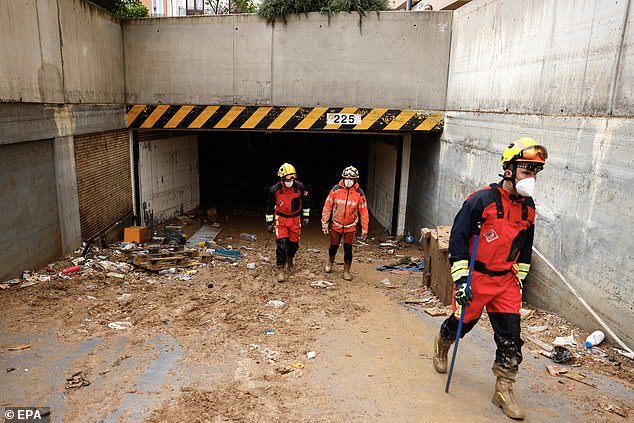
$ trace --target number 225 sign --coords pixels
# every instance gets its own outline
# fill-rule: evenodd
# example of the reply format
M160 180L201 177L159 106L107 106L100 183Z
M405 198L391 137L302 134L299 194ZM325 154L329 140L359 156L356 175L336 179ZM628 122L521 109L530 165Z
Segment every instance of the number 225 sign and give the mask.
M332 124L340 124L356 125L361 124L362 118L363 117L359 114L335 113L327 113L327 124L331 125Z

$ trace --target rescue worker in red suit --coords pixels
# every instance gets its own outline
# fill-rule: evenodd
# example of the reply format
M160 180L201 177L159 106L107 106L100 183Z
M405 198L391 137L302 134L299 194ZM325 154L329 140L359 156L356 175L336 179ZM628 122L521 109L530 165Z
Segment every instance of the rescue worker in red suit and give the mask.
M349 166L342 171L342 180L332 188L325 202L322 214L322 230L324 234L330 233L329 259L325 269L327 273L332 272L335 256L342 238L343 238L344 260L344 271L343 278L348 281L353 279L350 272L352 260L352 245L356 231L356 227L360 220L362 230L361 235L363 240L367 239L369 220L369 216L365 194L358 184L359 172L355 167Z
M285 163L280 166L277 175L281 181L271 187L269 192L265 217L268 231L276 234L276 263L278 268L277 277L278 282L284 282L287 276L286 269L291 272L294 265L294 258L299 246L301 226L309 224L310 200L308 192L303 184L296 180L297 173L293 165Z
M520 336L520 314L523 284L531 265L531 253L534 235L535 205L532 196L537 174L542 170L547 158L547 150L531 138L524 137L509 145L504 151L501 163L504 172L502 181L490 185L471 194L463 204L453 223L449 243L449 257L454 288L453 315L444 321L434 342L433 365L438 373L447 373L447 353L456 337L462 307L466 307L461 338L475 326L485 306L494 332L494 339L497 348L492 370L497 378L492 401L508 416L515 419L523 419L525 414L514 398L513 386L522 356L521 349L523 342ZM481 230L469 292L465 291L475 233L480 222Z

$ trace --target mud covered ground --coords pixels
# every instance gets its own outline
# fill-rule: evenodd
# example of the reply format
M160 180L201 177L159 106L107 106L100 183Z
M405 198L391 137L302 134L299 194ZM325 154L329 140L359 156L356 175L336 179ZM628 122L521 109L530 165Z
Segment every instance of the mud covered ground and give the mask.
M377 232L366 245L356 244L352 283L341 280L341 252L333 274L323 273L327 242L315 223L305 229L295 268L287 283L274 282L274 240L269 240L258 217L240 216L224 222L215 247L241 251L241 260L215 256L213 262L163 275L124 265L128 253L117 246L88 249L81 270L63 277L58 273L84 252L78 251L34 272L32 285L21 288L21 284L0 290L1 405L50 406L53 421L243 422L358 421L507 421L490 400L494 378L489 372L494 346L486 316L462 343L450 395L443 392L446 376L436 374L431 367L431 341L444 317L426 314L450 313L422 283L422 274L408 271L378 272L375 267L408 260L419 262L422 253L415 244L396 243L394 248L378 246L389 237ZM526 307L523 327L525 363L516 389L532 421L626 421L633 408L634 362L614 352L607 341L589 353L582 345L587 334L556 315ZM568 346L574 357L562 366L587 376L582 382L549 375L544 366L555 363L540 353L539 341L549 344L557 337L573 333L576 346ZM241 231L258 234L256 243L239 239ZM197 229L196 224L183 230L188 236ZM98 263L112 263L115 268L99 267Z

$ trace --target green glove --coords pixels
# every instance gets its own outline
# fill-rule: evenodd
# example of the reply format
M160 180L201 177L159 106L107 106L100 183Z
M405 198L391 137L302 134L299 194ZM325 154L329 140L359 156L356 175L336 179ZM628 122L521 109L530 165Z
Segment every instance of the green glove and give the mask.
M468 306L470 302L473 298L472 295L471 290L467 291L467 277L461 277L455 284L455 290L456 288L455 297L456 303L463 307Z

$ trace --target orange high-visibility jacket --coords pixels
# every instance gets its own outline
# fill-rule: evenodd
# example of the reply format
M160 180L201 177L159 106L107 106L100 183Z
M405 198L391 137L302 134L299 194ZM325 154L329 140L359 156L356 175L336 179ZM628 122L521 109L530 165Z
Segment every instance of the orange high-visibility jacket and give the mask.
M332 215L332 224L330 229L339 232L347 233L356 231L356 226L360 217L362 229L362 234L368 234L369 216L365 194L356 182L350 189L345 188L342 180L331 189L324 205L321 222L324 229L328 228L328 224Z

